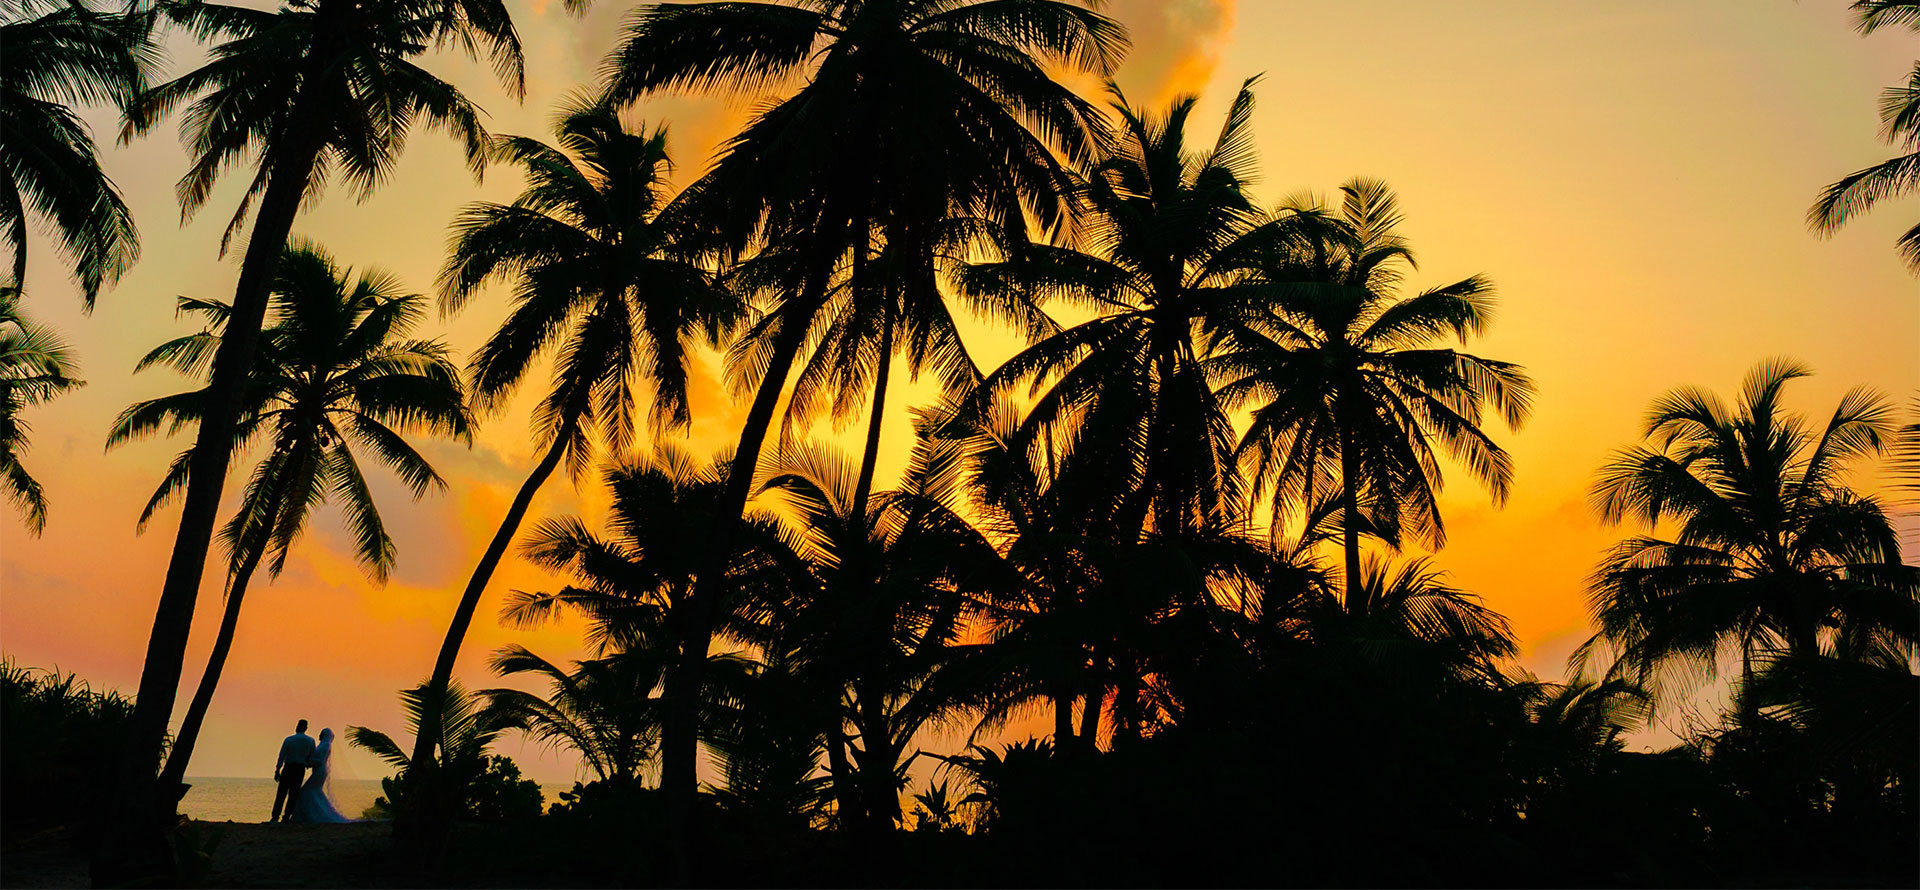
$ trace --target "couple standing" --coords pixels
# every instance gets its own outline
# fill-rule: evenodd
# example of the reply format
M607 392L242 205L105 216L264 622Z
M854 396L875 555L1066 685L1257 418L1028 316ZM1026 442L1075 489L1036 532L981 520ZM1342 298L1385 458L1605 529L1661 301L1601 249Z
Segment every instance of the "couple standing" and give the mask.
M278 785L270 821L281 822L284 805L285 822L342 823L354 821L340 812L333 802L329 787L330 761L333 733L331 729L321 729L318 741L306 734L308 722L303 718L297 722L296 732L283 741L274 773ZM310 768L313 773L302 782L303 776Z

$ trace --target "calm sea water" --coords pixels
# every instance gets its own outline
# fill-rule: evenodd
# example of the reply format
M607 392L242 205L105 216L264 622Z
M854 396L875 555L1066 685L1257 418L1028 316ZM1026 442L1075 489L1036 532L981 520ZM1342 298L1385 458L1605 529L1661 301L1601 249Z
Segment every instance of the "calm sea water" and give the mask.
M275 791L275 782L269 778L225 778L192 777L187 780L192 786L181 802L180 811L191 818L208 821L266 822L271 812ZM382 794L379 780L334 779L331 786L339 811L356 818ZM572 785L541 785L547 804L555 803L559 792L569 790Z

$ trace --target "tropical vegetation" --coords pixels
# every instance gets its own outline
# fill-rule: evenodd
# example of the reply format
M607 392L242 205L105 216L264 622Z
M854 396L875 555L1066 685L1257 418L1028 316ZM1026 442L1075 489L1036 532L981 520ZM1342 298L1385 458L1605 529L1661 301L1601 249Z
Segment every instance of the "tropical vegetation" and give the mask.
M135 260L134 226L72 105L117 105L129 140L177 117L190 160L177 197L191 217L230 172L252 171L214 255L241 244L233 299L179 298L198 330L159 344L134 368L171 367L194 388L133 404L112 424L107 445L191 431L137 521L182 504L137 695L94 694L70 676L4 667L5 830L76 827L102 885L204 879L204 845L176 828L181 791L257 572L275 578L314 519L337 516L373 584L399 559L365 464L383 465L413 498L448 486L416 439L470 441L535 381L524 475L451 605L430 671L400 694L410 737L353 725L345 738L394 770L370 815L392 818L405 880L462 883L461 861L491 883L1444 884L1914 883L1920 879L1920 570L1903 561L1894 498L1920 490L1920 420L1866 387L1810 420L1788 404L1808 368L1785 358L1760 363L1731 401L1693 386L1657 398L1642 432L1598 469L1593 513L1624 537L1600 558L1589 588L1593 633L1558 682L1522 670L1514 628L1445 571L1444 483L1463 475L1498 507L1518 480L1506 439L1534 413L1535 382L1490 339L1499 305L1491 276L1420 268L1400 196L1374 178L1266 204L1257 194L1256 76L1232 93L1216 131L1189 94L1144 107L1108 79L1104 101L1080 95L1078 78L1111 79L1130 45L1126 27L1093 4L1058 0L805 0L639 4L594 83L557 109L551 139L487 133L478 104L423 63L441 49L487 63L515 99L524 91L523 48L504 0L165 0L108 14L74 0L24 0L0 20L0 221L16 254L0 303L0 483L37 534L49 499L25 467L27 409L79 383L62 342L21 313L29 216L48 229L90 302ZM469 357L417 335L427 300L292 235L302 213L333 183L364 199L386 181L415 126L452 135L470 168L506 168L518 194L459 211L435 287L443 318L504 298L504 317ZM667 124L635 117L636 104L679 91L760 99L702 170L677 188ZM176 735L169 729L205 562L216 535L226 547L225 605L208 664ZM487 687L455 675L490 591L504 628L577 628L578 651L498 648ZM1823 232L1914 184L1914 154L1836 183L1812 214ZM706 351L743 409L719 454L694 454L665 440L694 424ZM581 780L543 815L540 790L497 750L509 738L565 752ZM1920 71L1884 105L1888 139L1907 149L1920 137ZM898 372L935 392L910 410L910 444L882 455ZM203 65L161 81L156 46L171 28L206 44ZM1920 27L1920 4L1859 0L1861 28ZM982 363L964 332L983 321L1021 339L1004 361ZM562 466L589 509L545 515L538 499ZM495 578L519 559L550 583L501 592ZM86 807L19 808L59 779ZM215 530L234 464L253 463L225 526ZM864 420L847 455L814 437ZM1646 750L1678 713L1695 718L1659 751ZM1868 469L1890 474L1885 497L1860 480Z

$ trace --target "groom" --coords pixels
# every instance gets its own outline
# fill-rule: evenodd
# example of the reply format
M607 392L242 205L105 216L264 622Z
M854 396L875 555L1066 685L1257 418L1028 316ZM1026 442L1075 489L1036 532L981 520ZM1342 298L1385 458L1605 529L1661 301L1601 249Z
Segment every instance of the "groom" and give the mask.
M291 819L309 760L317 745L313 738L305 734L308 724L308 720L300 719L297 724L295 733L283 741L274 772L278 785L270 819L271 823L281 821L283 810L287 818Z

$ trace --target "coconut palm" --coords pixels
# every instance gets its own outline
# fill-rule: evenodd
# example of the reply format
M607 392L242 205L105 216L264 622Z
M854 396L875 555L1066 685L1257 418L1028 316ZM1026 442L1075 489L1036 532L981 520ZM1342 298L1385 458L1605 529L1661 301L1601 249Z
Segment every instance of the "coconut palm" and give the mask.
M215 42L206 65L143 93L132 105L123 139L147 131L184 104L183 134L194 159L177 192L188 216L204 204L221 174L252 154L257 169L226 232L232 236L259 199L221 344L212 360L207 406L201 418L174 546L147 649L124 781L133 799L164 739L230 456L229 445L245 404L245 387L283 249L299 209L337 173L364 196L387 177L416 122L445 128L460 141L477 172L487 143L477 110L458 89L418 67L414 60L434 47L455 46L475 55L484 51L511 88L520 92L524 79L518 38L503 0L291 0L278 8L264 9L205 2L166 5L170 19L202 39ZM121 866L121 851L109 848L101 861L111 870ZM150 860L163 852L150 840L140 856Z
M539 522L522 550L530 562L569 576L572 582L557 590L513 591L500 615L507 625L530 629L568 611L587 620L586 639L595 664L621 662L617 674L639 685L645 672L663 685L679 643L674 628L703 555L701 548L723 490L727 461L703 463L674 448L661 448L649 459L608 465L602 475L612 502L604 532L596 534L576 517L556 517ZM764 622L751 603L785 598L760 588L785 585L785 578L768 558L782 548L778 536L763 518L757 521L729 569L732 604L721 624L721 637L738 654L758 645L765 640ZM721 723L739 730L740 698L752 698L770 666L752 663L736 654L711 654L702 698L703 718L722 737ZM651 687L633 690L634 706L645 710L626 719L647 722L650 746L657 742L662 692ZM746 760L728 753L723 762L746 769ZM741 740L736 737L708 738L722 748ZM522 670L540 666L518 659L513 665ZM562 708L557 687L551 705Z
M1843 477L1850 464L1881 451L1892 434L1892 406L1869 388L1855 388L1844 395L1824 424L1812 427L1781 405L1785 385L1810 373L1803 365L1772 359L1749 372L1733 407L1701 388L1680 388L1655 401L1645 427L1649 443L1615 452L1592 489L1594 506L1608 524L1633 519L1650 529L1617 545L1596 570L1590 590L1598 633L1582 650L1583 657L1605 642L1618 652L1613 672L1641 676L1668 665L1711 677L1721 654L1739 654L1745 676L1752 674L1754 658L1785 654L1809 658L1835 646L1836 627L1912 629L1919 620L1916 570L1901 565L1897 538L1878 500L1847 488Z
M615 454L626 450L633 440L640 385L651 385L652 419L657 426L683 427L690 419L687 397L689 349L697 336L717 346L746 308L708 270L682 254L683 223L670 206L665 128L627 130L612 104L580 100L564 108L557 122L558 147L525 137L503 137L492 146L495 158L523 167L529 184L513 205L482 203L469 206L456 222L452 251L441 278L443 307L457 311L488 281L507 280L514 286L513 310L470 363L474 397L484 407L500 406L538 358L554 348L553 381L535 416L535 430L545 452L516 495L463 592L429 681L436 688L447 682L479 599L522 522L533 497L564 457L576 477L590 462L596 433ZM425 756L432 725L420 737L416 758Z
M402 435L403 430L470 440L470 422L458 373L442 343L407 337L423 315L424 298L407 294L393 277L373 269L356 276L314 245L296 241L278 267L271 318L248 381L247 402L232 445L236 452L262 437L273 444L254 471L236 515L222 532L229 556L226 606L206 671L169 750L161 781L176 785L184 775L227 658L249 582L265 557L270 577L278 574L316 506L338 503L352 533L355 555L376 581L384 581L397 555L355 452L386 465L416 498L446 483ZM202 379L232 311L224 302L181 298L180 312L203 319L206 329L156 346L136 366L136 371L162 365ZM171 433L200 422L209 391L202 388L136 403L121 413L108 435L109 448L153 434L166 426ZM178 456L141 513L141 527L190 481L191 451Z
M1916 63L1905 84L1885 89L1880 104L1883 140L1906 153L1847 175L1824 190L1808 213L1808 223L1822 236L1830 236L1857 214L1863 213L1879 203L1913 191L1920 182L1920 61ZM1868 35L1884 27L1902 27L1920 33L1920 4L1910 0L1858 0L1852 5L1859 17L1859 31ZM1897 248L1910 270L1920 275L1920 224L1916 224L1897 239Z
M26 286L28 216L39 215L70 262L89 309L100 291L131 267L138 254L137 234L131 213L99 164L94 142L72 106L108 103L123 108L146 88L148 74L157 62L158 48L149 38L148 15L116 15L94 10L79 0L12 0L0 18L0 45L7 49L0 61L0 168L0 227L14 255L10 274L16 287Z
M387 734L367 727L347 726L346 738L350 744L370 751L396 769L403 780L416 772L433 772L437 778L431 782L403 782L388 790L405 795L432 793L443 797L423 806L418 801L394 800L402 809L458 811L466 801L469 787L487 771L487 750L506 732L518 726L518 713L494 707L485 696L468 692L457 682L447 685L442 696L435 697L425 683L401 693L408 726L416 732L429 721L438 728L440 742L429 760L414 760Z
M648 4L636 11L625 39L609 60L608 94L622 103L653 91L678 88L752 90L793 82L801 85L751 119L694 189L723 246L763 245L773 305L748 365L755 393L736 451L723 514L743 515L764 441L794 361L823 307L836 269L846 262L862 305L860 339L880 337L906 323L894 285L904 281L928 294L936 224L951 217L975 217L1018 228L1029 213L1044 227L1061 219L1059 151L1074 160L1090 157L1100 129L1089 105L1047 75L1045 63L1108 74L1117 64L1126 39L1119 24L1087 9L1054 0L845 0L841 2ZM691 695L670 695L663 781L679 828L690 819L695 766ZM695 598L685 647L684 689L695 689L714 605ZM875 244L883 244L902 268L875 286L863 272ZM859 350L880 394L890 351L876 345ZM732 524L716 527L708 558L716 566L731 549ZM884 407L876 398L869 427L871 441ZM862 475L870 480L872 460L864 460Z
M24 317L19 310L19 291L14 288L0 289L0 485L23 514L28 531L37 536L44 528L48 507L42 488L20 461L20 455L27 450L30 427L20 415L23 409L83 384L72 375L76 372L65 345L55 334Z
M954 276L961 291L982 298L1022 299L1032 303L1063 296L1100 311L1096 318L1064 330L1056 329L987 376L968 403L975 415L1023 384L1038 398L1024 420L1020 443L1031 452L1062 446L1070 454L1061 472L1088 475L1109 493L1123 534L1137 535L1145 528L1176 532L1228 522L1237 490L1230 459L1232 430L1205 372L1206 332L1239 307L1243 254L1269 231L1245 190L1253 175L1252 80L1238 92L1216 141L1198 153L1187 148L1186 127L1196 98L1178 98L1162 116L1138 112L1115 89L1113 110L1122 123L1118 146L1089 166L1075 191L1088 250L1038 245L1016 246L1006 261L969 265Z
M996 647L1011 654L1009 679L1020 678L986 715L992 722L1034 700L1047 699L1054 712L1054 746L1065 750L1075 742L1074 705L1084 695L1083 721L1088 747L1095 741L1105 689L1094 681L1088 613L1097 601L1100 575L1117 549L1105 492L1074 487L1080 477L1061 477L1057 463L1037 461L1021 441L1020 418L1015 406L1002 399L987 416L965 427L950 422L935 426L935 419L953 415L952 405L926 412L924 435L959 438L966 461L967 511L983 534L996 543L999 560L980 564L979 570L1010 574L982 591L983 620Z
M889 831L900 819L899 792L912 759L907 749L920 729L978 711L1001 696L1008 678L994 649L966 638L983 588L998 581L987 567L997 560L992 547L950 506L958 478L957 450L946 444L922 444L915 452L902 488L876 495L865 517L850 514L858 470L834 455L808 448L783 453L762 490L783 503L785 538L798 561L786 602L772 605L774 636L766 650L794 662L841 709L827 741L842 825Z
M1432 549L1443 545L1446 531L1435 500L1443 482L1437 451L1455 459L1502 503L1513 479L1511 459L1481 428L1489 408L1516 430L1529 415L1533 385L1520 366L1430 344L1446 334L1466 339L1485 330L1493 315L1492 284L1479 275L1403 297L1397 291L1413 253L1396 230L1401 217L1394 194L1381 182L1357 179L1342 187L1343 201L1336 210L1298 199L1281 209L1288 228L1252 258L1261 304L1233 318L1211 363L1224 406L1252 409L1252 421L1237 450L1254 481L1256 497L1270 495L1277 527L1290 512L1337 496L1342 515L1347 601L1354 611L1365 611L1360 536L1364 531L1396 544L1405 531L1417 532Z
M536 740L573 748L601 781L634 783L653 757L659 729L659 700L656 693L669 657L666 650L638 649L573 663L571 670L548 661L518 645L496 652L490 666L500 675L532 674L547 679L552 692L545 698L515 689L483 689L492 707L514 715L521 728Z

